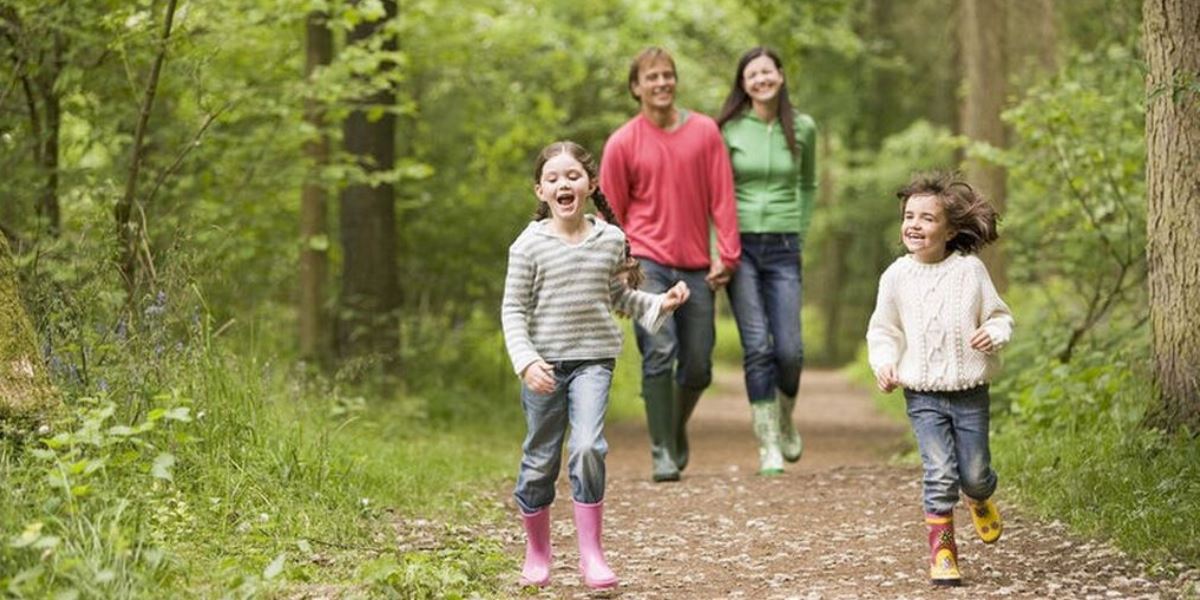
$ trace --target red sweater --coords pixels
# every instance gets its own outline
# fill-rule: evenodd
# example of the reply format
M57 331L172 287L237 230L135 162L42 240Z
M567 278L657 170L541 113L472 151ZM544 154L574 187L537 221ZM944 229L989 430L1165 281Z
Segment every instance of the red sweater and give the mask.
M671 267L695 270L711 267L709 221L715 224L718 251L721 261L730 268L736 268L741 254L732 171L724 141L714 120L692 111L681 126L670 132L662 130L640 113L612 134L605 145L600 171L600 184L630 242L632 254Z

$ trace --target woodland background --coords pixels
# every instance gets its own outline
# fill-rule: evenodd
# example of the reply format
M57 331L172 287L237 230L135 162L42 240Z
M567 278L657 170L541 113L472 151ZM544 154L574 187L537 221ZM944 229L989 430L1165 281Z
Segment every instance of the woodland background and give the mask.
M806 358L811 365L845 367L867 382L862 343L879 273L900 252L895 191L915 169L962 168L1003 210L1000 250L985 257L1016 313L1018 329L996 390L995 460L1028 507L1115 542L1163 573L1200 566L1200 441L1198 308L1200 248L1196 166L1200 149L1200 20L1187 0L921 0L459 1L331 0L0 0L0 229L8 247L0 276L0 359L37 370L26 393L40 411L9 401L0 450L0 589L9 596L113 597L276 593L298 582L361 585L383 594L430 596L482 593L516 562L496 546L469 541L431 549L387 550L396 519L436 519L452 524L505 517L485 497L515 468L523 422L497 319L507 246L533 214L532 159L546 143L568 137L595 151L638 108L624 87L630 57L648 44L668 48L678 60L680 106L714 114L731 85L737 56L756 44L772 45L783 57L792 100L820 126L818 207L804 253ZM638 417L636 351L627 349L614 394L613 419ZM737 364L736 331L722 318L719 356Z

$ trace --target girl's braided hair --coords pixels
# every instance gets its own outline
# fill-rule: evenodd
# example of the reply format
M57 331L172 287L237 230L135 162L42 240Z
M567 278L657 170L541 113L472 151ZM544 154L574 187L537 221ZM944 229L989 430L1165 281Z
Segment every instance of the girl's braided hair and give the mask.
M942 171L916 173L907 185L899 190L896 195L900 199L902 217L909 198L916 196L932 196L938 199L946 213L948 225L957 233L947 243L947 251L972 254L998 239L997 225L999 216L990 203L957 173Z
M589 152L577 143L567 140L563 140L549 144L539 153L533 174L535 183L540 182L544 165L553 157L559 154L566 153L576 159L584 168L591 182L597 182L598 172L595 160ZM626 237L623 264L617 274L630 289L637 289L644 280L644 275L636 258L632 257L629 243ZM597 186L591 196L592 201L607 223L620 229L621 225L607 200ZM539 202L533 218L537 220L543 220L550 217L550 207L546 202Z

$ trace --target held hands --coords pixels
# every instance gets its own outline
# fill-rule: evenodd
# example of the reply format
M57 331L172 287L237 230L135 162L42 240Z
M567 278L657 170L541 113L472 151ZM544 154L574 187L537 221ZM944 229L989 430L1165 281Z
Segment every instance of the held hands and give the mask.
M889 393L896 389L900 384L896 374L896 370L894 365L888 365L881 368L875 373L878 389L885 393Z
M716 291L728 284L733 274L733 270L729 268L720 260L714 260L709 272L705 279L711 290Z
M556 383L554 375L554 367L543 360L539 359L531 364L522 372L522 379L528 389L536 393L544 395L552 394L555 389Z
M671 288L664 293L664 298L660 309L665 312L672 312L687 301L690 296L690 290L684 281L679 281Z
M990 353L995 350L995 344L990 334L982 327L975 331L970 340L970 346L975 349L985 353Z

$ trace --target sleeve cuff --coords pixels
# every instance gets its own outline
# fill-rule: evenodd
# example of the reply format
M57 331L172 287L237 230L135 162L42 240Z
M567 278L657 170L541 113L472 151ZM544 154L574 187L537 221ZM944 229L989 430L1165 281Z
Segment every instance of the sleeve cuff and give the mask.
M668 315L669 314L661 309L666 294L657 294L654 298L651 305L637 320L638 324L648 332L652 334L656 333L663 325Z

